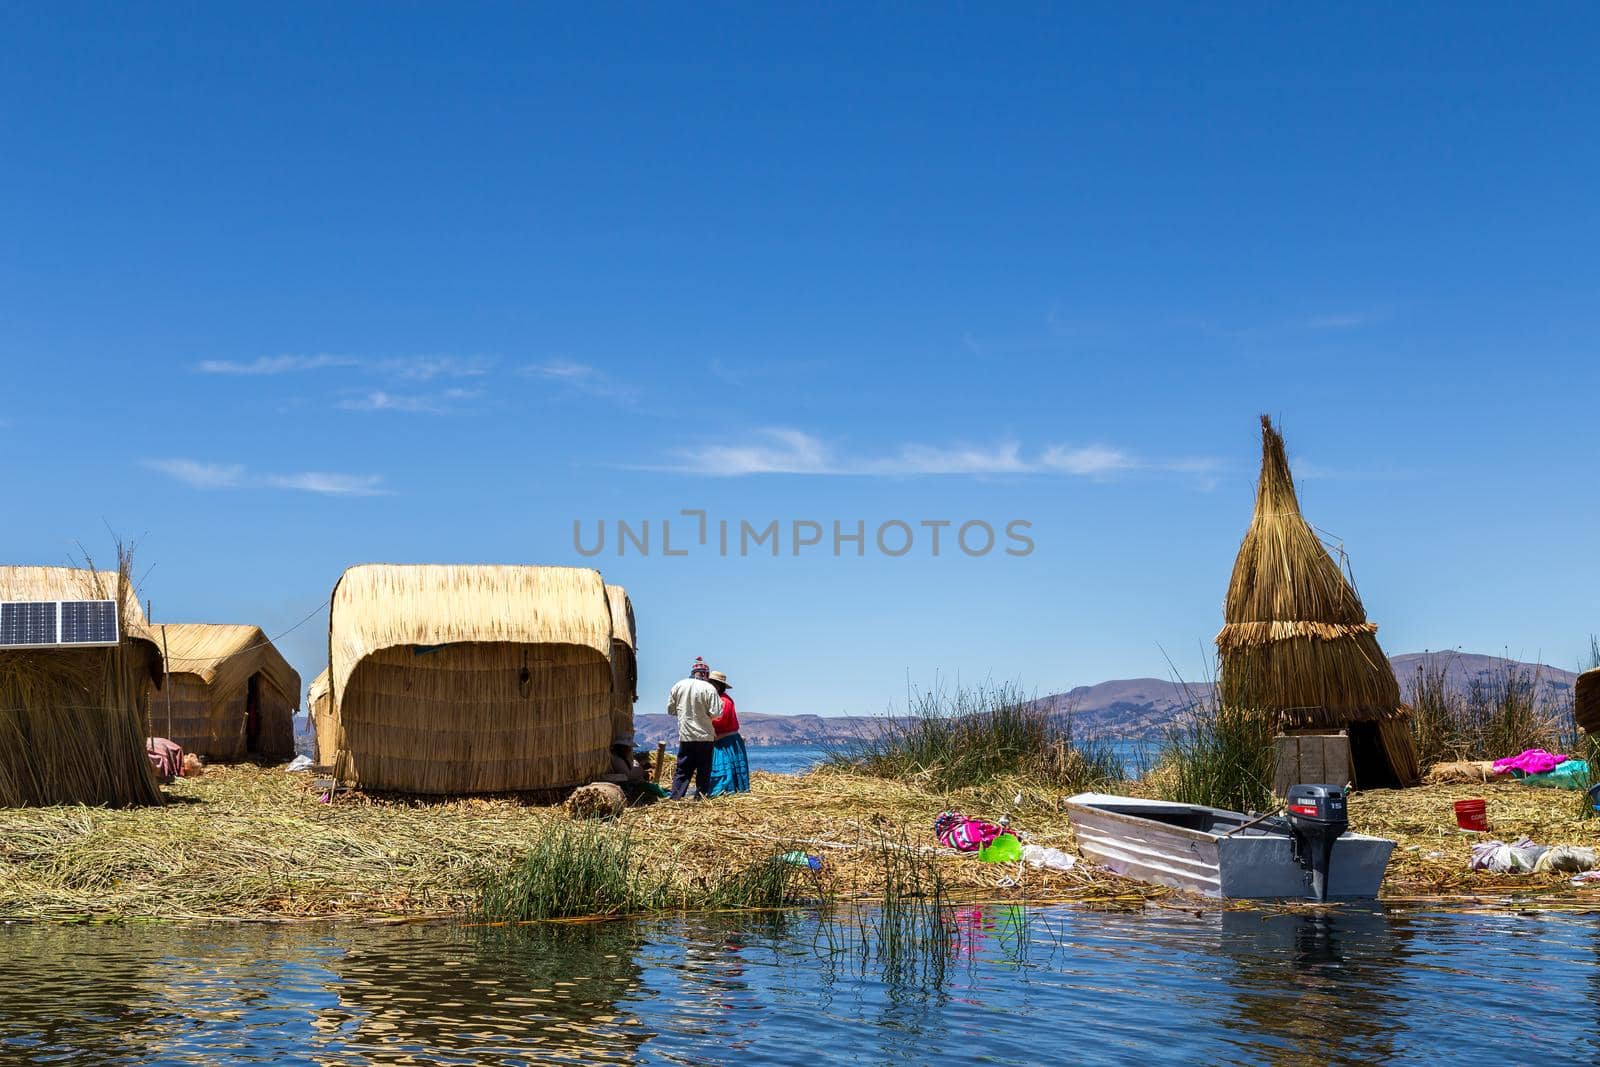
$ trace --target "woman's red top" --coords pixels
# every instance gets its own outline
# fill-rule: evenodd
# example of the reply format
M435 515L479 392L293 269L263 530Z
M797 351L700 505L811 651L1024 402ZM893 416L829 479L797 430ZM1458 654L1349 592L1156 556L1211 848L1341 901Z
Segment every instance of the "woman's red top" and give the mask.
M720 693L722 713L713 719L713 725L718 738L737 732L739 727L734 701L727 693Z

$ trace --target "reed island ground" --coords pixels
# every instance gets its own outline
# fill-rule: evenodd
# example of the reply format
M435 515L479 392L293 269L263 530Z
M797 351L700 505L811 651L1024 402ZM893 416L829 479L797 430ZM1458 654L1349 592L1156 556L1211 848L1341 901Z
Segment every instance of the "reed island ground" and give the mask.
M717 879L792 847L824 858L820 882L798 885L797 893L871 902L885 891L884 852L909 850L936 866L950 900L1058 903L1116 909L1237 907L1122 879L1083 863L1064 875L1011 864L989 864L936 847L931 828L935 815L949 807L991 818L1008 811L1016 828L1038 843L1075 851L1069 819L1057 809L1060 798L1011 779L946 794L827 768L796 776L754 773L752 793L697 803L659 803L629 809L611 824L573 823L561 808L502 797L426 800L344 794L324 803L309 775L251 766L214 767L201 777L174 782L164 806L126 809L66 807L0 809L0 919L29 921L378 920L453 918L472 915L483 878L505 869L558 826L584 833L625 834L642 871L672 886L668 907L711 907ZM1583 818L1578 796L1505 782L1358 792L1350 803L1352 829L1398 840L1382 893L1394 906L1600 910L1600 885L1573 885L1565 875L1509 875L1468 871L1471 835L1456 829L1451 805L1467 797L1486 797L1493 836L1509 842L1524 834L1541 843L1593 843L1595 822Z

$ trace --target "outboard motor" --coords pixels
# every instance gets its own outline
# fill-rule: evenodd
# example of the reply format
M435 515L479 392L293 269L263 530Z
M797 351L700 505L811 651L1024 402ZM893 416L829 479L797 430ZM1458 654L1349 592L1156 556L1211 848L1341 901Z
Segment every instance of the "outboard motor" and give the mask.
M1297 784L1290 787L1286 808L1296 860L1310 872L1314 898L1319 902L1326 901L1332 854L1336 840L1347 830L1348 822L1345 793L1342 787L1329 784Z

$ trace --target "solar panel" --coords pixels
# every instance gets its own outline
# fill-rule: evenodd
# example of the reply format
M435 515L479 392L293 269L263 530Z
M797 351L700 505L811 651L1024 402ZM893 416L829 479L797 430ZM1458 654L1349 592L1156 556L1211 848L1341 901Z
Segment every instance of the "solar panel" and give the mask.
M10 602L0 603L0 646L46 646L57 644L58 602Z
M64 645L113 645L119 641L116 602L108 600L93 601L62 601L60 607L59 642Z
M116 601L107 600L89 601L18 601L0 602L0 648L82 647L115 645L120 641Z

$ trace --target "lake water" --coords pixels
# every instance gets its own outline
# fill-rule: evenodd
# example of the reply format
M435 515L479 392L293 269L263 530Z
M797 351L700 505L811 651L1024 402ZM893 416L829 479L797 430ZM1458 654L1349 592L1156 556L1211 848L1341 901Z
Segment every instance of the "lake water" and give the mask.
M821 747L806 745L776 745L772 746L746 746L751 769L781 774L799 774L811 769L826 758L827 750Z
M1591 1063L1600 1058L1600 920L1580 916L1440 915L1340 908L1326 914L1151 912L1129 915L1054 908L963 911L959 945L941 974L901 971L848 951L831 952L817 918L801 914L679 917L646 921L479 930L442 926L0 926L0 1063L231 1064L822 1063L1218 1063L1283 1064Z
M783 774L800 774L810 769L826 759L827 750L821 747L806 745L779 745L775 746L749 746L747 750L752 770L761 770ZM1126 771L1131 776L1136 776L1148 765L1153 765L1160 749L1159 743L1127 740L1114 740L1106 742L1122 760Z

